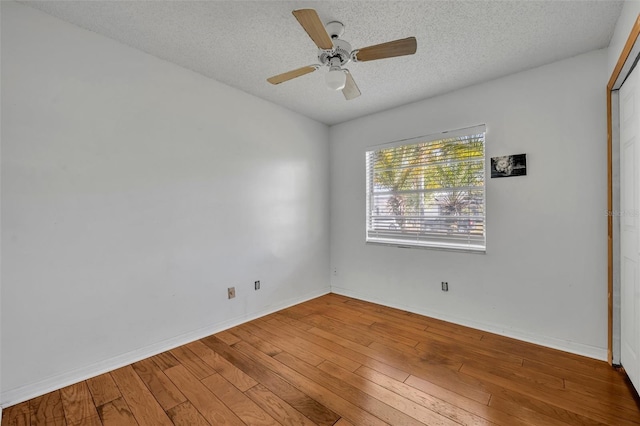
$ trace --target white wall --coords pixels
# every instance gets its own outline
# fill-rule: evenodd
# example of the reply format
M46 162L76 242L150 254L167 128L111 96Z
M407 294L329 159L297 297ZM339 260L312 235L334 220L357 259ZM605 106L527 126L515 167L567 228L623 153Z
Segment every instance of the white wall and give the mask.
M615 28L614 33L610 42L608 52L608 70L607 81L613 71L631 31L640 13L640 0L626 0Z
M2 2L2 314L2 405L8 405L257 316L329 291L328 127L307 118L19 4ZM228 301L226 287L236 286L237 298ZM262 280L262 290L254 292L253 280Z
M600 50L437 97L331 127L331 237L332 291L361 298L606 360L607 335L606 184L606 139L605 86L607 78L607 50ZM528 176L487 180L487 255L365 245L365 150L369 146L483 123L487 125L486 156L527 153ZM440 281L449 281L449 293L441 292Z

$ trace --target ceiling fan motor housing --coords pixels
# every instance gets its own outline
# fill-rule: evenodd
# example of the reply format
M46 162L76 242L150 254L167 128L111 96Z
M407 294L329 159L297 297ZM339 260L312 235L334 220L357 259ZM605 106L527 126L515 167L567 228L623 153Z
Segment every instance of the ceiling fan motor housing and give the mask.
M352 49L351 44L341 39L335 38L332 39L334 48L330 51L319 49L318 54L318 59L322 65L331 65L332 59L337 58L340 60L340 66L345 65L351 58L351 53Z

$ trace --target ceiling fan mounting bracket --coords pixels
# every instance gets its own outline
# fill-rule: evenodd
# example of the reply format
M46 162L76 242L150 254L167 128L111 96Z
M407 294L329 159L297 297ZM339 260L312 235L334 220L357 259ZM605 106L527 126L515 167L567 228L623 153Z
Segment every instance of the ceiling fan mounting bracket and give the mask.
M329 36L333 39L340 38L344 32L345 27L343 23L338 21L331 21L325 25L326 30Z

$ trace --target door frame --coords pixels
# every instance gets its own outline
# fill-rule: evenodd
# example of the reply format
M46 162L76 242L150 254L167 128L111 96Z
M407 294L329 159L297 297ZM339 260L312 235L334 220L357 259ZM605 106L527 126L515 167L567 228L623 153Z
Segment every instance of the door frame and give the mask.
M619 124L618 91L627 77L640 54L640 42L636 44L640 34L640 13L633 26L607 85L607 181L608 251L608 340L607 358L609 365L619 364L620 348L614 355L614 312L619 315L619 306L614 306L614 293L619 294L620 286L619 248L614 247L614 243L619 245L619 221L614 209L619 209L619 160L617 156L614 163L614 145L619 149ZM618 337L620 332L618 327ZM614 172L616 177L614 181Z

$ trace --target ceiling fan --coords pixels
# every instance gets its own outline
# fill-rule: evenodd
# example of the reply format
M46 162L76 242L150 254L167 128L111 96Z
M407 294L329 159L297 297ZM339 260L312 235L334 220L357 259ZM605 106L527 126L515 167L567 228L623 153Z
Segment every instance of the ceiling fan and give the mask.
M276 85L315 71L323 66L328 66L329 70L325 77L327 85L331 90L341 90L348 101L361 95L360 91L348 69L342 67L349 62L364 62L374 60L414 54L417 48L417 43L415 37L410 37L354 50L348 42L340 38L344 32L344 24L337 21L330 22L324 27L315 9L301 9L292 11L293 14L312 40L318 47L318 59L321 63L303 67L274 76L267 79L269 83Z

